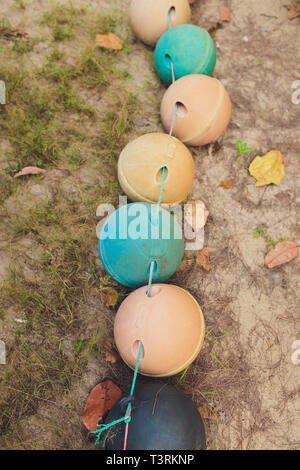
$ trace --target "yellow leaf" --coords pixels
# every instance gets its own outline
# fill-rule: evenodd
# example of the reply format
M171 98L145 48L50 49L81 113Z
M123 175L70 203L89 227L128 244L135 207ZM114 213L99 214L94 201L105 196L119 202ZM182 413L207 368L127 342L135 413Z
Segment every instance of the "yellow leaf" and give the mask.
M249 171L251 175L257 179L256 186L262 186L267 185L273 183L279 185L283 179L285 175L285 169L281 152L277 150L273 150L262 156L257 156L251 163L249 167Z
M123 44L119 37L112 33L101 35L103 34L97 34L96 37L96 45L100 47L112 49L117 50L121 50L123 46Z

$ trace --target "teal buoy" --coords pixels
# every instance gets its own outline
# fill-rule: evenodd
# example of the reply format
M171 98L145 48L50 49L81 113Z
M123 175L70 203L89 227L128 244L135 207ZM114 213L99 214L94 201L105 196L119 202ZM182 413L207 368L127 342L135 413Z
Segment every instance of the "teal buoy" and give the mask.
M107 272L122 285L134 288L148 284L151 262L154 261L152 283L162 283L174 273L182 260L184 249L184 242L181 228L173 216L167 210L160 208L157 217L157 205L139 202L122 206L108 217L102 227L99 238L99 252L100 258Z
M162 36L157 44L154 55L154 59L156 70L163 81L168 84L172 83L172 61L174 66L174 70L175 80L187 75L196 74L211 75L214 69L216 62L216 49L213 40L207 31L197 26L186 24L173 27Z

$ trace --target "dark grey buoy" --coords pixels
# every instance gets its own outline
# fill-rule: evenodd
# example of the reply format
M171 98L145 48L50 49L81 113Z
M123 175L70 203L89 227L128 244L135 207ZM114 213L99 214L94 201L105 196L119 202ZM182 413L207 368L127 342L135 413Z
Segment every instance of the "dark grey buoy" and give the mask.
M170 385L159 382L145 382L136 385L132 405L131 421L129 427L127 445L127 450L202 450L206 449L205 432L203 421L195 404L182 392ZM106 431L103 436L103 446L108 450L123 450L125 427L126 423L122 422ZM119 401L115 404L106 417L105 425L124 416L128 405L128 395L123 395Z

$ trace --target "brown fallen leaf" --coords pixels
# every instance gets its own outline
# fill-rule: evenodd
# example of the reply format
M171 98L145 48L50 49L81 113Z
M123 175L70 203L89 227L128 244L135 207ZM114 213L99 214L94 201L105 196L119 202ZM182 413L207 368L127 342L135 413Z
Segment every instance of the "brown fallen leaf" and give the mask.
M186 221L192 228L194 232L197 232L206 224L209 213L203 201L199 200L189 200L186 204L184 215Z
M282 192L277 194L274 196L278 199L287 200L291 200L292 198L291 194L287 192Z
M106 358L107 361L113 363L113 364L119 361L120 359L120 355L113 349L111 340L109 338L105 338L102 344L105 350L105 354Z
M113 406L121 397L122 393L118 386L114 384L111 380L106 380L94 387L90 393L85 406L83 416L83 422L86 428L90 431L96 431L98 422L104 416L106 412L110 410Z
M98 34L96 35L96 39L95 41L97 46L104 48L106 48L116 50L121 50L123 46L123 44L119 37L112 33L107 33L109 34Z
M282 154L282 160L285 167L286 167L290 165L290 157L284 154Z
M224 22L230 22L231 20L231 14L230 9L224 6L220 6L219 9L220 15L220 19L221 23Z
M289 262L298 256L299 247L297 243L292 241L284 241L282 242L278 242L272 250L266 255L265 259L265 263L269 269Z
M183 260L178 267L176 272L180 272L184 271L188 268L192 266L193 262L193 260L191 260L185 259L187 260Z
M20 176L35 174L42 174L46 172L46 170L41 168L35 167L26 167L14 175L14 178L16 178Z
M219 186L224 188L225 189L232 189L234 186L234 182L231 180L225 180L221 182Z
M117 291L114 288L110 287L105 287L100 290L100 293L102 300L107 307L113 307L117 304L119 295Z
M15 39L26 38L28 37L28 33L25 32L20 30L15 29L15 30L7 28L0 28L0 36L10 39L11 38Z
M222 28L222 23L223 22L219 21L217 22L212 26L208 29L208 32L212 38L214 38L217 31L221 28Z
M196 254L196 264L201 267L207 271L209 271L210 270L209 259L210 250L209 247L205 246L201 251Z
M205 404L201 406L198 409L203 419L207 419L217 421L221 420L220 419L220 415L217 409L208 405Z
M294 1L295 2L292 2L289 9L289 13L288 17L290 20L295 18L299 16L300 16L300 4Z

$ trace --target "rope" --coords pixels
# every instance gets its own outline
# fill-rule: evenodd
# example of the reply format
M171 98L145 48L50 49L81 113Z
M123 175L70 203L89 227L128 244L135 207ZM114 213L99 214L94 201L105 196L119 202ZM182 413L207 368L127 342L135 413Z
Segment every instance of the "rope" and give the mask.
M97 438L95 442L96 447L99 443L102 432L113 426L122 422L126 423L125 433L124 446L124 450L126 450L128 431L128 426L131 419L131 403L129 403L124 417L118 419L111 422L107 424L99 424L96 426L100 428L95 431L91 431L91 434L97 435ZM136 380L140 362L143 345L140 340L139 351L133 379L129 398L132 398L136 384Z

